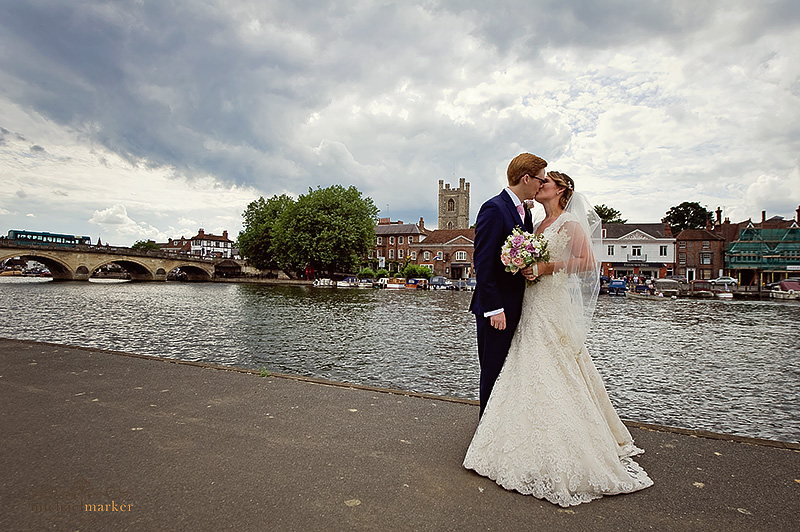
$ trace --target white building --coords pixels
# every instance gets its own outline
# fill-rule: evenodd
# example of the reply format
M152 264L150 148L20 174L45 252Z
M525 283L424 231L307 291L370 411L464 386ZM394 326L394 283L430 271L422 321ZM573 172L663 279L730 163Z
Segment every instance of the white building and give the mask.
M191 243L190 253L206 257L211 257L232 258L233 252L233 243L228 237L228 232L225 230L221 236L210 234L206 234L202 228L198 230L198 234L190 239Z
M629 275L642 275L646 277L659 278L674 274L675 268L675 239L672 235L669 224L663 223L633 224L612 223L603 225L603 242L601 258L604 274L612 278L620 278Z

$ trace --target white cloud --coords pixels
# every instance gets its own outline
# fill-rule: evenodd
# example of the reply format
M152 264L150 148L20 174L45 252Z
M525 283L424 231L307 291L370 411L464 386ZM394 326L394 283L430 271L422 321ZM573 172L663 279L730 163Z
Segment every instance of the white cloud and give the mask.
M89 221L94 224L103 225L109 224L114 225L135 225L135 222L128 217L126 207L123 205L118 204L101 211L96 210Z

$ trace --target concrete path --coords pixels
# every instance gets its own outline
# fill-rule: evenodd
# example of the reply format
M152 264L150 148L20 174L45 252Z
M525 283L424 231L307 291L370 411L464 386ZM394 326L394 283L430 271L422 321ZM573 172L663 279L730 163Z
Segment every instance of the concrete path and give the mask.
M634 494L609 497L568 509L502 489L492 482L460 467L476 423L478 409L474 403L281 376L260 377L258 373L156 359L100 350L0 339L0 447L2 454L0 531L58 530L203 531L361 531L565 531L800 531L800 446L629 424L635 440L647 452L638 460L656 482L654 487Z

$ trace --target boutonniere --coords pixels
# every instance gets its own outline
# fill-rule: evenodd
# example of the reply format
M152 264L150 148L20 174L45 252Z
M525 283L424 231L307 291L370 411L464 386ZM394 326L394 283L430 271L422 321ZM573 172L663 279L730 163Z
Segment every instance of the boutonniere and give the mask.
M522 202L527 210L530 211L532 211L534 206L535 201L531 199L527 200L525 200Z

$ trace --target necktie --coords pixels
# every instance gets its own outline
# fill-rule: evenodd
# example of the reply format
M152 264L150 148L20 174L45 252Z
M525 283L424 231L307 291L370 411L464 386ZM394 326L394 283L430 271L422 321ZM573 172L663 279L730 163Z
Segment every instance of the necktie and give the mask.
M517 210L523 222L525 221L525 215L524 204L521 203L517 205Z

